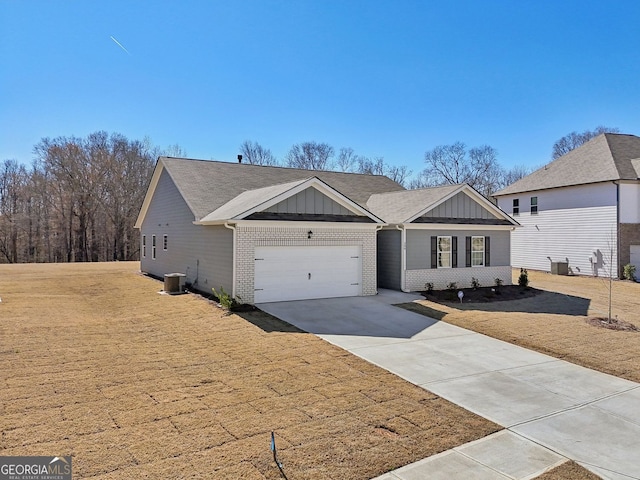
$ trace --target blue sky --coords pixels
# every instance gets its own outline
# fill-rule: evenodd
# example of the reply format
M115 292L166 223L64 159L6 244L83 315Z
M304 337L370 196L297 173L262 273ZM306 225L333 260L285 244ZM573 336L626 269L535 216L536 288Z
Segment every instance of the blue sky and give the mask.
M640 2L635 0L605 1L486 0L468 1L353 0L293 1L104 1L0 0L0 160L13 158L30 164L33 146L43 137L80 136L99 130L122 133L132 140L148 136L156 146L180 145L190 157L233 161L243 140L255 140L282 158L293 144L305 141L327 142L337 148L350 147L363 156L383 156L388 163L408 166L415 172L423 168L424 151L460 140L470 146L489 144L498 150L501 164L538 166L549 160L553 142L567 133L607 125L625 133L640 134Z

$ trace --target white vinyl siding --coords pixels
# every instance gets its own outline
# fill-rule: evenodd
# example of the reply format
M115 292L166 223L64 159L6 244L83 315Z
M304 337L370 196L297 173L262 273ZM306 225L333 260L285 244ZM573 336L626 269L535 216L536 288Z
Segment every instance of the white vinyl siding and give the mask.
M640 223L640 183L621 183L619 187L620 189L620 223Z
M551 262L568 262L570 271L574 274L606 276L612 263L615 277L617 273L617 227L616 186L612 182L592 185L576 186L536 192L538 203L545 207L536 214L521 213L517 220L522 226L513 231L511 239L511 255L512 265L517 268L522 267L535 270L550 271ZM513 196L498 197L498 205L503 209L512 205ZM611 259L611 247L613 247L613 259Z
M473 236L471 243L471 257L472 267L484 266L485 262L485 236Z

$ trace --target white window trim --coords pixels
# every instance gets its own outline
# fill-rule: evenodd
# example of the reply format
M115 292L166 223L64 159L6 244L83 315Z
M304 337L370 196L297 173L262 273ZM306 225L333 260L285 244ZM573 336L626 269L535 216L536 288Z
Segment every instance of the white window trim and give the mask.
M520 209L519 198L512 200L512 215L514 216L518 216L520 212ZM517 206L516 204L517 202Z
M438 269L447 269L452 268L453 253L452 236L437 236L436 249L437 260L436 265ZM449 251L440 251L440 239L449 239ZM441 266L441 255L444 253L448 253L449 259L449 266Z
M539 210L538 207L538 197L536 196L532 196L530 199L530 214L533 215L537 215ZM535 204L534 206L533 201L535 198ZM534 208L535 206L535 210L534 212Z
M155 260L156 258L156 235L152 235L152 259Z
M485 246L486 248L485 241L485 237L483 236L472 236L471 239L471 266L472 268L485 267ZM479 239L477 238L482 239L482 263L478 265L474 265L474 253L479 253L479 251L474 251L474 239Z
M146 235L142 235L142 258L146 258Z

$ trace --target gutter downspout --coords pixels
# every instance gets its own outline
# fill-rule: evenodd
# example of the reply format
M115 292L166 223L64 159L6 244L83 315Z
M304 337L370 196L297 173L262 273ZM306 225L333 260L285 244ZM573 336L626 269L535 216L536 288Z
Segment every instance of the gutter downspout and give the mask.
M619 279L621 278L620 260L621 246L621 229L620 218L621 220L620 209L620 183L614 180L613 182L616 186L616 215L617 213L616 222L616 278Z
M235 300L236 296L236 268L237 246L237 231L235 226L230 224L225 220L224 226L229 229L233 231L233 239L232 270L232 293L231 295Z
M399 225L395 225L395 228L401 232L401 286L400 284L401 291L408 293L409 291L406 287L406 273L405 275L406 269L406 231L404 226Z
M376 269L376 281L375 283L376 287L375 294L377 295L379 294L378 287L378 233L384 226L388 226L388 224L380 224L376 225L375 233L376 249L376 263L375 261Z

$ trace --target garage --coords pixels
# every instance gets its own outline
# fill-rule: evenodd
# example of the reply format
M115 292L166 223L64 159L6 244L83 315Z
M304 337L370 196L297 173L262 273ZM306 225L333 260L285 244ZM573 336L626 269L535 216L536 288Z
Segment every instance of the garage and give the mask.
M254 295L254 303L322 298L357 296L362 294L362 270L361 247L357 245L348 246L264 246L255 248Z

